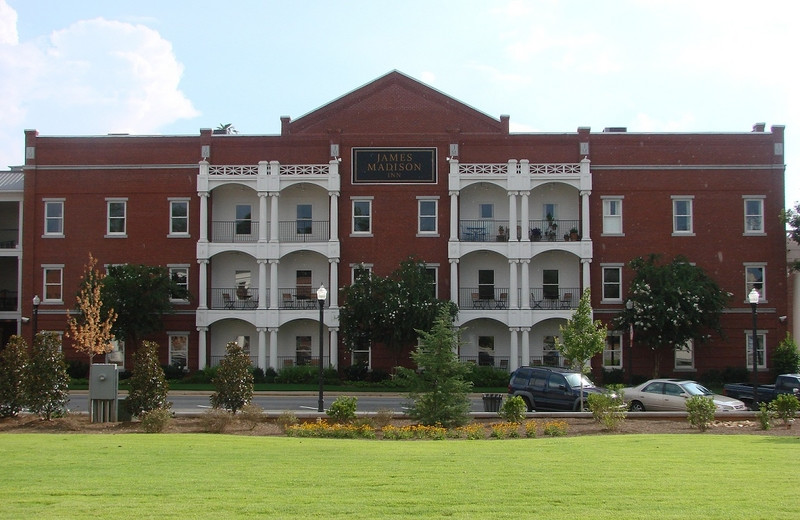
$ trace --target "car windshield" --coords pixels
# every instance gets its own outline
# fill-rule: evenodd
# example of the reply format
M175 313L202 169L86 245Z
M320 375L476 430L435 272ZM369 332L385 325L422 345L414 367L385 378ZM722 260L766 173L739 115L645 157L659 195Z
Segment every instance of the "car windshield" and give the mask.
M595 385L586 377L576 373L572 373L570 374L564 374L565 377L568 383L571 387L581 387L581 379L583 379L583 387L591 387Z
M710 390L699 384L694 382L690 382L682 385L686 392L692 396L697 395L709 396L713 394Z

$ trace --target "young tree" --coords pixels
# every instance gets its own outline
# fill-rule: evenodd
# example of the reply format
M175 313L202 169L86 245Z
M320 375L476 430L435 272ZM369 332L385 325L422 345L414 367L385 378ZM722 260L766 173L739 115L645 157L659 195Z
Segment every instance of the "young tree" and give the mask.
M214 408L223 408L229 410L234 414L252 400L253 390L253 376L249 357L236 341L227 343L226 354L222 360L212 381L216 390L211 396L211 403Z
M632 281L627 298L632 304L631 308L623 310L614 323L617 329L627 329L632 322L637 337L636 344L649 346L653 352L654 378L659 375L661 350L682 349L690 340L701 343L710 339L710 330L720 332L720 317L731 296L725 291L699 267L691 264L684 256L678 256L669 263L660 263L658 255L651 255L647 258L638 257L629 263L636 273Z
M27 346L22 336L13 335L6 346L0 353L0 417L14 417L21 411L25 404L28 357Z
M173 299L183 299L188 297L187 290L171 278L167 268L159 266L150 266L139 264L127 264L109 267L108 274L104 281L101 293L104 305L116 310L117 317L112 330L118 339L130 339L135 347L139 344L139 340L148 334L161 330L163 326L163 316L174 312Z
M582 374L587 373L590 359L604 350L607 333L607 327L598 320L593 321L590 294L588 287L582 294L576 310L571 319L568 320L565 326L560 326L560 330L563 340L557 337L555 344L556 348L573 368ZM581 378L580 403L580 410L584 409L583 378Z
M430 330L442 308L452 317L456 316L457 308L452 302L435 298L433 287L434 280L421 261L410 258L401 263L398 269L385 278L374 274L360 275L353 284L343 289L344 304L340 311L340 330L349 348L363 349L372 343L382 343L394 354L396 366L403 351L416 343L419 330Z
M792 373L797 373L800 369L800 352L798 352L798 347L791 334L787 333L786 337L778 345L772 357L773 370L776 376L781 374Z
M59 337L53 332L38 332L35 337L26 380L26 399L29 410L49 420L55 415L61 415L65 412L69 396L68 386L69 378L63 354L59 349Z
M78 351L88 355L90 364L92 364L94 355L106 354L112 351L113 347L111 342L114 338L112 330L116 315L112 307L103 308L103 303L101 295L105 276L96 269L97 260L89 253L89 264L84 266L84 273L81 278L81 286L77 299L77 308L79 313L77 317L70 315L67 320L68 331L65 335L73 340L73 347Z
M126 402L127 409L132 416L141 416L145 413L153 410L162 409L168 410L172 405L167 399L169 387L163 370L159 363L158 352L159 345L155 342L146 341L133 353L133 370L129 381L130 389Z
M434 322L430 332L418 331L422 343L410 354L419 371L405 370L412 384L410 394L413 404L408 412L409 416L426 425L440 424L446 427L460 426L469 421L470 402L468 396L473 384L465 379L470 370L467 365L459 362L456 352L459 344L459 333L453 326L453 320L447 309L441 309Z

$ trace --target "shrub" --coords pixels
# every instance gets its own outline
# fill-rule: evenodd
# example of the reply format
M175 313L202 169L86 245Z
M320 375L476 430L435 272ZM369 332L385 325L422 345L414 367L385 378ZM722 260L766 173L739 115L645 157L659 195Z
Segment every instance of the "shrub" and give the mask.
M28 360L27 346L25 341L21 336L13 335L4 349L0 353L0 417L14 417L23 409L26 398L25 392Z
M688 414L688 421L692 427L696 427L701 431L706 431L714 419L716 408L712 398L700 395L695 395L686 400L686 406Z
M253 376L250 370L251 365L249 356L236 341L227 343L225 356L222 360L212 382L216 390L211 396L211 403L214 408L223 408L229 410L234 414L245 405L251 401L253 393Z
M298 424L298 419L294 412L286 410L282 412L278 417L276 421L279 427L285 432L289 427Z
M607 391L597 394L590 394L588 397L588 404L595 421L602 423L607 430L615 431L626 418L627 414L624 404L622 390L613 384Z
M534 420L529 420L524 423L525 434L527 438L535 438L537 435L537 422Z
M553 420L545 423L543 427L543 434L554 437L566 436L568 429L568 425L566 421L560 420Z
M797 373L800 369L800 354L796 343L791 335L787 333L787 336L778 344L772 357L773 368L776 376L781 374L790 373Z
M66 412L66 406L69 399L68 385L69 379L63 353L59 351L60 341L57 335L51 332L41 332L36 334L26 379L26 401L31 412L36 413L48 420L55 416L63 416Z
M509 375L506 370L502 370L493 366L484 366L471 363L467 365L471 368L466 377L467 380L471 381L474 387L490 388L505 387L508 385Z
M353 421L356 417L357 397L339 396L330 406L328 410L326 410L326 414L337 423L348 423Z
M381 408L375 412L373 418L374 422L377 427L382 428L391 423L394 416L394 411L390 409L386 408Z
M250 430L254 430L257 425L265 421L268 416L260 406L253 403L248 403L242 407L240 416L241 420L249 424L250 426Z
M195 384L210 384L215 376L218 369L218 365L211 367L206 367L190 374L183 379L184 382Z
M253 367L252 372L253 380L254 384L262 384L266 382L265 371L260 367Z
M800 406L800 401L794 395L788 394L780 394L769 405L774 415L782 420L784 425L789 429Z
M619 369L613 369L611 370L603 370L603 376L602 380L604 386L608 387L612 385L620 385L624 383L624 372Z
M275 369L271 367L267 367L267 368L264 372L264 383L270 384L275 383L276 377L277 377L277 373Z
M374 429L369 425L364 425L342 424L337 423L331 424L325 420L320 418L315 422L310 422L302 423L290 426L286 429L286 435L294 437L313 437L336 438L358 438L375 439L375 434Z
M139 416L148 411L159 409L168 409L172 406L167 400L169 387L163 370L158 361L158 344L150 341L143 341L141 345L133 354L133 368L132 375L129 381L130 389L125 405L132 416Z
M500 417L504 419L507 422L520 423L524 420L527 410L527 406L524 400L521 396L512 396L505 400L501 406L499 412Z
M769 430L771 427L771 422L774 417L774 413L771 407L766 403L759 403L759 411L755 413L759 423L762 430Z
M165 408L157 408L142 413L140 425L143 431L147 433L161 433L167 428L172 420L172 415L169 409Z
M88 379L89 375L89 365L84 362L75 360L71 360L67 362L67 372L71 379Z
M165 377L168 380L182 380L186 375L186 373L183 366L171 365L162 365L161 367Z
M201 422L203 426L203 430L208 433L223 433L231 424L234 418L231 413L225 410L217 408L209 410L201 416Z

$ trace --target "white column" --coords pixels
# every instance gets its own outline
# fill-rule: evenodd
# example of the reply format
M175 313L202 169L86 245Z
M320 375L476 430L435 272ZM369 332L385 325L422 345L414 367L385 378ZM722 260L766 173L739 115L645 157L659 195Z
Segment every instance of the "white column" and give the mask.
M509 241L514 240L512 241L517 241L517 235L516 231L517 225L517 213L516 202L517 192L508 192L509 204L509 215L507 236Z
M258 336L258 367L262 369L262 370L266 370L267 366L267 356L266 329L262 327L257 328Z
M591 259L581 259L582 269L582 275L583 281L582 279L583 286L580 288L581 294L577 295L580 297L584 289L591 287L591 282L590 269Z
M329 328L330 335L329 344L329 353L330 363L333 369L338 368L338 328Z
M509 260L509 307L513 309L519 308L517 285L517 280L518 260Z
M519 354L518 343L518 328L509 328L510 336L510 349L509 370L512 371L516 370L518 367L518 358Z
M450 259L450 300L454 302L456 305L460 305L458 296L459 292L459 284L458 265L459 261L456 259Z
M528 327L524 327L521 329L522 333L522 342L521 349L522 365L526 366L531 364L530 359L530 343L529 334L531 329Z
M198 284L198 310L203 310L208 309L207 294L207 286L208 282L207 275L208 260L202 259L204 260L198 260L199 267Z
M199 242L208 242L208 204L209 192L202 192L198 194L200 198L199 234Z
M267 210L268 202L267 198L268 194L266 193L258 193L259 201L259 221L258 242L267 242L267 227L269 223L267 218L268 208Z
M330 241L338 241L338 208L339 192L332 192L330 195Z
M277 308L278 306L279 291L278 282L278 268L279 260L270 260L270 289L269 308Z
M197 327L198 335L198 370L201 370L207 367L207 358L206 354L207 348L207 337L208 327Z
M521 241L530 241L530 228L529 221L530 223L529 208L529 201L530 191L521 192L521 214L520 218L521 222Z
M582 240L590 240L590 214L589 197L591 192L587 191L582 191L581 194L582 207L581 222L581 229L580 231Z
M267 294L267 260L260 259L258 262L259 271L258 290L258 309L264 309L268 307Z
M328 286L329 292L329 307L332 308L338 307L338 266L339 258L333 258L328 260L330 265L329 272L329 282Z
M278 213L279 205L278 207L279 193L270 193L270 242L277 242L279 238Z
M450 234L449 241L455 241L459 239L458 230L458 196L459 192L455 191L450 191Z
M277 336L279 328L269 328L269 366L277 371L279 369L278 364L278 341Z
M524 259L520 261L521 275L521 287L520 291L521 297L520 307L524 309L530 309L530 260L528 259Z

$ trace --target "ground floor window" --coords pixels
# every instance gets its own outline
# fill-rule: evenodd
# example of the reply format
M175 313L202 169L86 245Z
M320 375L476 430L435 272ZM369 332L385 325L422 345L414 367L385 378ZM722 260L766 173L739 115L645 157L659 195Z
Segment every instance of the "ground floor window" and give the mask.
M546 366L560 366L560 354L555 345L555 336L544 336L543 341L543 364Z
M757 333L757 358L758 368L766 368L765 355L765 335L762 333ZM751 330L746 336L747 368L752 368L753 364L752 332Z
M367 347L366 349L359 350L355 350L355 349L351 351L351 366L363 366L367 368L371 368L371 348Z
M311 336L296 336L296 365L306 365L311 364L312 352Z
M615 333L607 336L603 353L603 367L609 370L622 369L622 337L620 333Z
M478 364L482 366L493 366L494 362L495 348L493 336L478 336Z
M188 366L188 334L186 333L169 334L169 365L178 368L183 369Z
M676 371L685 370L694 370L694 354L693 341L689 340L687 343L681 346L676 346L674 353L674 368Z

